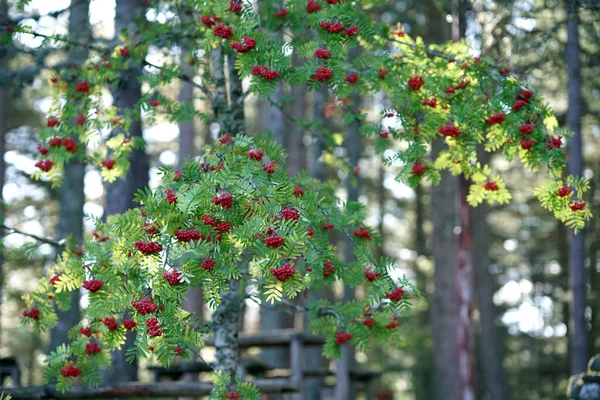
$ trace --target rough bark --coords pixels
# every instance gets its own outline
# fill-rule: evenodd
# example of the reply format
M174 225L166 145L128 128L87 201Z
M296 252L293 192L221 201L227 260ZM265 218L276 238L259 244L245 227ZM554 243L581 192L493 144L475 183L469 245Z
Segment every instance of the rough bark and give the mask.
M471 210L472 250L473 263L474 293L476 305L479 313L478 352L482 373L483 385L482 389L489 394L491 400L510 400L510 392L506 372L503 367L502 347L496 322L498 317L496 307L493 301L493 297L496 290L494 276L489 272L490 260L489 254L490 248L490 229L487 219L489 208L486 202ZM489 156L480 148L478 158L483 162L488 162Z
M458 194L459 189L458 178L453 176L449 172L443 171L440 185L432 187L432 222L433 226L432 247L432 254L435 262L434 277L435 288L431 311L431 324L433 336L433 358L434 398L452 400L459 399L459 376L457 367L458 353L457 348L458 338L457 333L458 319L458 311L456 297L458 289L455 275L457 259L453 255L457 253L456 238L454 230L457 224ZM433 151L434 157L444 145L439 140L434 142Z
M83 222L84 214L83 209L85 201L84 190L84 183L85 165L80 159L74 159L64 166L64 180L60 189L59 198L60 204L58 230L59 239L71 235L75 242L81 242L83 235ZM79 291L74 291L71 295L71 308L67 311L57 310L58 320L56 327L52 331L50 345L51 350L64 343L68 342L67 332L80 321L79 304ZM70 32L77 35L81 42L91 42L91 30L89 20L89 2L85 0L72 0L70 10L68 23ZM83 46L74 46L69 53L70 62L80 65L88 58L88 50Z
M133 150L130 156L131 166L124 178L107 185L106 206L105 215L120 214L137 205L133 200L135 194L138 190L146 187L148 183L149 160L145 150ZM128 333L125 345L111 354L112 365L103 375L103 384L112 384L125 381L134 381L138 379L138 367L136 363L128 363L125 358L126 349L134 345L135 336ZM119 86L114 94L114 104L119 110L134 109L141 96L141 85L138 80L141 70L140 66L133 65L128 69L122 72ZM142 0L117 0L116 5L115 28L115 39L119 34L122 30L130 30L135 29L131 23L142 16L146 3ZM136 117L131 123L128 135L132 137L143 137L140 115L136 115Z
M6 165L4 159L7 130L6 118L8 105L8 88L0 85L0 237L4 238L4 230L1 228L4 224L4 215L5 211L3 195L3 190L5 182L5 169ZM5 279L4 276L3 266L5 261L4 258L4 252L0 250L0 299L2 299ZM0 5L0 24L1 26L8 16L8 6L7 2L2 2ZM5 49L0 49L0 71L6 66L6 59ZM2 327L1 323L2 319L2 314L0 309L0 332L2 331Z
M569 230L568 237L569 248L568 252L569 266L569 286L571 294L569 326L570 356L570 371L572 375L586 371L588 357L588 350L587 327L585 316L586 302L586 293L584 233L580 232L576 235L573 230ZM567 173L577 176L583 176L582 134L581 130L582 122L581 68L579 34L578 1L566 0L567 14L567 31L568 37L566 51L568 97L567 126L575 135L569 140Z
M336 360L336 400L349 400L354 399L356 395L350 375L350 372L354 365L354 349L348 344L341 345L342 357L340 360ZM355 119L347 126L346 147L348 158L351 168L357 167L359 161L361 149L361 139L359 129L359 122ZM352 180L350 176L346 179L347 201L352 202L358 201L359 193L359 177L356 176L357 181L356 185L352 185ZM346 264L356 261L352 246L351 238L345 236L344 255L344 259ZM346 302L353 300L355 296L354 290L348 286L345 286L343 300ZM353 109L359 109L361 99L355 92L352 96L352 105ZM349 57L352 59L358 55L356 49L351 49Z

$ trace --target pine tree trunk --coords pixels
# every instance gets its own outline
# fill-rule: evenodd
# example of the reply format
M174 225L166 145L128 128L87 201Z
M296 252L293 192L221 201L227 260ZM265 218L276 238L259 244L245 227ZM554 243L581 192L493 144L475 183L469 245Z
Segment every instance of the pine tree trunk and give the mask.
M6 119L8 104L8 88L4 86L0 86L0 237L4 238L4 215L6 210L4 206L3 191L5 183L5 173L6 165L4 160L5 148L6 144L7 126ZM5 260L3 251L0 251L0 300L3 299L3 291L5 279L3 268ZM8 3L5 1L0 4L0 25L3 25L8 16ZM6 49L0 49L0 72L6 67ZM2 332L2 311L0 308L0 332Z
M576 234L569 229L568 238L569 248L568 253L569 263L569 286L571 293L569 328L570 349L570 371L572 375L585 371L588 359L587 325L585 316L586 302L586 290L584 232ZM568 127L574 134L568 144L568 162L567 169L569 174L582 177L583 171L582 138L581 127L582 123L581 66L580 56L578 2L574 0L566 0L567 14L567 31L568 37L566 51L566 59L568 79L568 100L567 123Z
M133 150L130 156L131 167L124 178L107 185L106 206L105 216L120 214L138 205L133 201L135 193L148 185L149 161L145 150ZM142 72L140 67L135 65L122 72L120 83L118 88L114 95L114 105L120 110L134 110L141 96L141 85L137 79ZM128 363L125 358L125 351L133 345L135 338L133 334L128 334L124 346L111 354L112 360L112 365L103 375L103 384L112 384L125 381L136 381L138 377L138 367L136 363ZM117 0L116 5L115 28L115 38L123 30L130 30L135 29L132 23L138 18L143 18L143 13L145 9L145 2L141 0ZM140 115L136 115L136 117L131 123L128 135L132 137L143 137ZM115 130L114 134L123 133L119 130Z
M59 212L58 234L61 239L71 235L76 243L81 242L83 235L83 222L84 214L83 209L85 201L84 186L85 164L78 159L74 159L64 166L64 180L60 189L59 198L60 205ZM52 331L49 349L53 350L60 345L68 342L67 331L80 322L79 303L79 291L74 291L71 295L71 308L66 311L57 310L58 320L56 327ZM89 20L89 0L72 0L69 15L69 32L77 35L79 41L86 42L91 42L91 30ZM84 46L74 46L69 53L69 61L81 66L87 59L88 51Z

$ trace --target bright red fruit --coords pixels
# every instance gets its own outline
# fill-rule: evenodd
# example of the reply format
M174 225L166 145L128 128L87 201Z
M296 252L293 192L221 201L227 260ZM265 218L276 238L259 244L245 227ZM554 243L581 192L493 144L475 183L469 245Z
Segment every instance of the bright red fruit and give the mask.
M203 236L196 230L190 230L184 231L177 229L174 233L174 234L178 241L185 243L187 243L191 241L196 241L202 239Z
M202 16L201 19L201 23L206 26L206 27L211 28L221 21L221 19L215 15L211 16Z
M86 120L86 117L84 115L80 115L76 117L76 124L80 126L85 124Z
M558 196L561 197L565 197L569 195L572 191L570 187L568 186L564 186L558 189Z
M79 329L79 333L87 337L90 337L91 335L91 329L88 325L88 327L80 327Z
M69 377L76 377L80 375L81 371L80 369L73 366L74 365L69 365L65 368L60 370L61 375L66 378Z
M562 143L562 136L557 136L559 137L552 137L548 139L549 141L548 150L551 150L555 148L558 149L561 147Z
M46 160L41 160L35 163L35 166L44 172L49 172L54 164L50 159L44 159Z
M258 150L250 150L247 154L249 158L259 161L261 161L264 155L264 154L262 151Z
M108 331L113 331L117 330L119 326L114 317L107 317L101 322L110 330Z
M130 55L129 50L125 47L120 47L119 51L121 56L124 57L126 57Z
M401 300L405 293L403 289L397 287L391 292L386 292L386 297L389 299L394 302L398 302Z
M174 190L168 189L166 191L165 189L166 200L171 204L173 204L177 202L177 198L173 191Z
M363 325L369 328L373 328L374 318L370 317L368 318L367 318L363 321Z
M520 140L521 148L527 151L531 150L534 144L534 141L532 140Z
M218 205L226 209L231 209L232 207L232 195L223 193L224 194L222 194L218 196L214 196L212 200L213 204Z
M94 279L90 279L92 280L88 280L84 281L82 286L83 288L88 290L93 293L98 291L99 290L104 286L104 282Z
M578 202L580 203L575 203L570 206L571 210L575 211L579 211L584 209L586 205L586 203L584 202Z
M366 270L365 269L364 275L368 281L373 282L375 281L378 276L380 276L380 273L376 271Z
M323 7L314 0L309 0L307 4L307 12L309 13L313 13L319 11Z
M345 343L352 339L353 335L345 332L344 330L336 332L336 337L335 341L336 345L340 345Z
M34 320L39 320L40 316L40 310L35 307L33 307L29 310L24 310L22 314L25 318L26 317L30 318Z
M424 84L425 83L423 77L420 75L415 75L408 80L407 83L411 90L416 91L420 89Z
M505 117L504 113L499 113L495 114L486 119L486 122L490 125L499 124L504 122L505 121Z
M162 245L151 241L145 243L141 241L137 241L139 242L135 242L135 246L142 254L146 255L150 255L161 252L162 250Z
M426 165L422 165L421 162L423 161L419 160L417 162L413 164L412 169L412 174L415 176L419 176L421 175L428 170L428 167Z
M327 261L323 263L324 268L323 272L323 276L326 277L330 276L330 275L334 274L336 269L334 263L331 261Z
M125 317L122 321L124 326L128 331L132 331L137 325L136 321L135 321L132 319L125 319Z
M75 90L79 92L88 93L90 92L90 87L87 80L85 80L77 83L75 87Z
M358 73L355 73L351 75L347 75L344 79L345 82L353 84L357 82L358 80Z
M353 233L355 236L364 238L367 240L371 240L371 233L365 228L361 226L360 226L358 230L353 231Z
M97 342L87 343L86 346L85 351L87 355L93 355L101 352L102 349L99 347Z
M178 270L174 269L169 273L165 272L163 274L163 278L167 280L170 285L177 285L182 283L179 278L180 278L181 274Z
M153 303L151 299L147 298L143 298L138 301L132 301L131 304L138 313L143 316L147 314L153 313L156 312L157 308L156 304Z
M490 191L497 191L499 188L496 182L489 180L484 185L485 190Z
M153 317L154 318L147 319L146 322L146 326L147 326L146 330L148 334L152 337L157 337L162 336L163 332L163 330L159 328L161 327L157 318Z
M288 15L288 10L285 8L282 9L276 13L275 14L276 17L281 18L282 18Z
M267 247L278 248L282 246L284 242L283 238L277 235L272 235L274 236L266 237L264 240Z
M115 160L112 159L102 160L101 164L109 170L112 170L115 164Z
M518 127L519 132L523 134L524 135L528 135L532 133L535 127L535 125L527 123L525 124L523 124Z
M332 78L333 77L333 73L331 69L324 67L319 67L316 73L313 74L313 78L318 81L326 81Z
M47 127L52 127L57 126L60 122L58 118L51 117L47 119Z
M216 261L209 257L207 257L199 267L199 268L209 271L213 270L216 265Z
M213 35L220 37L224 39L231 39L233 35L232 28L233 27L227 26L223 25L225 24L221 24L216 26L213 28Z
M268 174L272 174L276 172L275 165L275 161L272 161L268 163L263 167L263 170L267 172Z
M300 214L296 209L287 207L282 210L281 215L283 220L297 220L300 218Z
M453 125L450 125L446 126L441 126L438 131L442 136L451 137L459 137L461 133L458 127L457 127Z
M320 59L327 59L331 57L331 51L329 50L319 48L319 49L316 50L314 54L315 56L316 57Z
M270 273L278 279L279 281L283 282L287 280L289 278L295 273L295 267L289 264L285 264L284 266L277 268L272 268L270 269Z

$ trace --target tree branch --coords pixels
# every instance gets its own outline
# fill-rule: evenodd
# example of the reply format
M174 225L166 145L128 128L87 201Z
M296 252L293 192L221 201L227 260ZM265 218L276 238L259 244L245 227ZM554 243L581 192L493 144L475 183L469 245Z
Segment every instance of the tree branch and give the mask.
M55 247L60 247L64 244L64 240L57 241L57 240L51 238L47 238L43 237L33 234L22 231L16 228L9 227L5 225L2 225L2 229L9 231L6 236L10 234L17 234L31 238L42 243L51 245Z

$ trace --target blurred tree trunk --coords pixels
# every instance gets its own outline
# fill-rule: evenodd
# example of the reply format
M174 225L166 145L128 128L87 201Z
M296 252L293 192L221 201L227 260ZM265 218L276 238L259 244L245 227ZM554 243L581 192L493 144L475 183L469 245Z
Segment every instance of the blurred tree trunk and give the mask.
M582 231L575 235L574 230L569 230L568 235L569 248L568 252L569 262L569 286L571 294L569 326L570 352L570 374L576 374L585 371L588 359L587 326L585 315L586 303L585 258L584 235ZM568 127L574 134L568 144L568 173L575 176L583 176L582 135L581 129L582 123L581 66L580 55L578 1L572 0L566 0L567 14L567 32L568 36L566 51L568 101L567 122Z
M492 298L496 290L494 277L490 272L490 229L487 219L489 212L489 205L485 202L471 209L471 222L474 293L476 305L479 312L478 353L482 372L483 384L481 388L483 394L487 392L492 400L510 400L510 394L508 382L502 361L502 345L496 324L497 316L497 310ZM483 164L489 162L489 154L480 147L478 151L478 158Z
M83 209L85 201L84 186L85 165L80 159L73 159L64 166L64 178L59 195L59 213L58 234L60 239L71 235L76 244L81 242L83 237L83 223L84 213ZM80 321L79 304L79 291L74 291L71 295L71 308L67 311L57 310L58 320L56 327L51 331L50 349L54 350L57 346L68 342L67 332ZM76 35L80 41L88 44L91 40L91 29L89 19L89 0L71 0L68 24L70 33ZM86 61L88 56L88 50L83 46L74 46L69 53L69 61L80 66Z
M8 106L8 88L4 86L0 86L0 237L4 238L4 216L6 209L4 205L3 190L5 184L6 172L6 165L4 160L7 130L8 128L6 118ZM3 264L4 266L4 249L0 246L0 302L3 298L4 278ZM6 1L0 2L0 25L3 25L8 16L8 5ZM6 67L6 48L0 48L0 72ZM2 314L0 309L0 334L2 331Z
M355 363L355 355L354 348L349 344L344 344L341 346L342 358L336 361L336 400L349 400L354 399L356 395L350 373ZM345 145L351 169L358 167L359 160L361 153L360 121L354 119L346 128L347 132L345 139ZM358 201L360 184L359 175L356 173L356 182L354 185L350 170L346 179L347 201L352 202ZM348 237L344 237L344 260L347 265L356 261L352 246L352 239ZM343 302L349 302L355 298L355 294L354 289L346 285L344 289ZM355 112L360 108L361 99L356 92L353 92L351 108ZM359 55L359 48L352 48L349 53L350 62Z
M145 150L134 150L130 156L131 167L124 178L107 185L106 206L106 216L120 214L137 205L133 200L135 194L138 190L146 187L148 183L149 161ZM120 110L129 109L134 111L141 96L141 85L138 80L138 76L142 73L140 66L133 65L122 73L119 86L114 95L114 105ZM138 367L136 363L128 363L125 359L125 351L134 344L135 337L130 332L127 336L125 345L119 350L114 351L111 355L112 359L112 366L103 374L103 384L111 384L124 381L134 381L138 379ZM130 24L138 18L144 18L145 0L116 0L115 30L115 40L121 31L134 29ZM132 137L143 137L141 117L138 113L131 123L128 134Z

